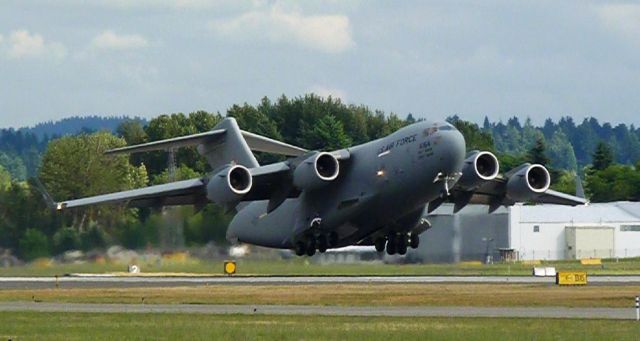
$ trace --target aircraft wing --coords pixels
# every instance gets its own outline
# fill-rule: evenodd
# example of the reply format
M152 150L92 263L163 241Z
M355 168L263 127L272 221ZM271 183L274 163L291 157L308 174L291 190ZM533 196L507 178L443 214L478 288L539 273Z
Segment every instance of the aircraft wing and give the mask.
M51 207L59 210L94 205L123 203L130 207L154 207L178 205L196 205L208 203L206 190L208 178L204 177L135 189L60 202L54 202L42 187L43 193ZM299 192L285 185L291 182L288 178L290 168L286 161L272 164L250 169L253 181L253 185L250 191L242 199L243 201L252 200L266 200L278 195L284 196L283 200L289 197L299 196ZM285 188L287 189L286 193L278 194Z
M206 202L206 183L205 179L191 179L186 180L125 191L106 194L54 203L54 207L58 210L101 204L126 203L129 207L143 207L166 206L188 204L195 204L203 201Z
M104 204L123 203L130 207L154 207L178 205L204 205L209 202L207 198L207 191L208 177L204 177L142 188L59 202L55 202L46 192L42 185L42 191L49 205L57 210L94 205ZM299 196L300 191L293 186L291 170L310 155L304 149L254 134L242 131L243 135L253 150L268 152L293 156L298 155L296 159L255 167L249 169L252 177L252 186L249 192L242 197L241 201L269 200L269 211L276 209L285 199ZM184 137L116 149L106 152L110 154L140 152L185 146L202 143L213 143L224 136L225 130L212 130L214 131ZM350 159L350 154L347 149L330 152L341 162Z
M503 205L508 206L515 204L517 201L509 197L507 189L507 177L501 176L490 180L486 181L476 188L470 190L457 185L452 188L449 197L445 200L454 203L454 212L458 211L468 204L482 204L490 206L490 212ZM527 202L534 203L557 204L571 206L584 205L589 202L584 198L567 194L549 189L540 193L532 193ZM440 204L436 202L432 205L436 207Z
M552 190L548 190L544 193L538 197L539 202L542 203L554 204L575 206L578 205L584 205L589 202L584 198Z
M331 152L331 153L337 160L341 161L350 159L350 153L348 149L341 149Z

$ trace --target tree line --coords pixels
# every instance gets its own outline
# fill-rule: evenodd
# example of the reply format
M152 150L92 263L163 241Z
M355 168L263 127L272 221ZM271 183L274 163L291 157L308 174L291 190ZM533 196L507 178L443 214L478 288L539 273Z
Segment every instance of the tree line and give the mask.
M180 226L180 246L202 245L210 241L224 243L225 229L232 215L212 203L197 213L190 206L171 210L135 209L111 205L66 211L61 214L52 213L46 206L33 180L23 181L2 164L0 171L0 248L10 249L26 260L56 254L71 249L92 249L115 243L132 248L177 246L166 241L173 228ZM52 139L43 146L37 174L55 199L64 200L208 175L211 169L194 148L182 148L175 153L175 171L169 173L170 164L166 152L155 152L105 158L103 152L111 148L154 141L211 130L224 116L218 112L197 111L188 114L178 113L164 114L146 122L139 120L123 120L116 128L93 132L89 130ZM528 120L521 127L517 119L510 119L507 124L486 122L482 127L453 115L447 119L465 135L468 150L477 149L494 151L499 157L503 171L524 162L542 163L551 166L554 188L570 193L575 191L575 174L580 174L585 182L585 187L592 201L640 200L640 173L631 153L621 160L619 146L611 143L612 135L634 140L637 129L618 126L614 128L587 123L598 134L611 134L608 139L597 139L588 156L589 164L581 168L577 157L572 169L573 161L565 155L560 163L556 158L564 153L577 155L570 138L585 128L584 123L576 126L565 119L536 128ZM417 120L410 114L404 118L360 105L348 105L332 97L324 98L312 94L294 98L281 97L273 101L265 97L256 106L245 103L231 106L224 114L235 118L242 129L310 149L333 150L377 139ZM262 163L277 161L279 157L259 153L258 160ZM24 145L38 146L38 138L29 137ZM566 137L565 145L556 142L563 133ZM510 139L519 140L520 144L506 144Z

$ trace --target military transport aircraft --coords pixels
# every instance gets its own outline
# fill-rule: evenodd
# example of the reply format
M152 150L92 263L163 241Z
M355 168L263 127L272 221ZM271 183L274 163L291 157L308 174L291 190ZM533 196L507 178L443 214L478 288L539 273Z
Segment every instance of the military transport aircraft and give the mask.
M311 255L328 249L350 245L374 245L379 252L406 254L407 247L418 248L419 234L431 226L422 214L427 204L429 213L445 202L453 202L455 213L470 203L487 204L491 213L500 206L523 202L581 205L588 202L583 198L550 190L550 174L543 165L526 163L500 176L498 159L489 151L473 151L465 155L465 141L461 133L449 123L422 121L406 126L387 136L361 145L329 152L311 151L242 130L233 118L227 117L208 132L109 150L106 154L131 153L173 149L188 146L197 146L198 152L206 158L213 171L210 176L120 192L60 202L47 198L50 205L58 210L105 203L123 203L132 207L157 207L175 205L194 205L200 209L211 201L237 211L227 230L227 240L274 248L293 249L297 255ZM291 156L288 160L260 166L251 150Z

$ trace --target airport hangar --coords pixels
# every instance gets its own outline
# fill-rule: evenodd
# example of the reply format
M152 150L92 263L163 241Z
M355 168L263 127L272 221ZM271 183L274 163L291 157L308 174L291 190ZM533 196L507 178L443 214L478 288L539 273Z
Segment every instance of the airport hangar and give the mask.
M413 261L434 262L487 261L544 260L558 260L592 258L620 258L640 256L640 202L611 202L572 207L556 205L524 205L520 204L509 207L502 207L489 215L487 206L479 205L470 205L453 215L453 205L445 204L425 217L430 221L432 228L420 235L421 241L419 248L408 253L408 257Z

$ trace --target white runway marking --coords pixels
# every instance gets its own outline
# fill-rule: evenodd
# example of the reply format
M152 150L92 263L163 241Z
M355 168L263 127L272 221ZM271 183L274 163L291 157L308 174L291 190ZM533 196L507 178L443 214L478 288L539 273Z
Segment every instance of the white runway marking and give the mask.
M0 289L24 289L47 288L57 285L67 288L94 287L160 287L206 285L293 285L316 284L397 284L458 283L537 284L555 284L555 277L514 276L263 276L203 277L147 277L100 275L83 275L81 276L46 277L0 277ZM588 280L589 284L597 284L640 285L640 276L589 276Z

